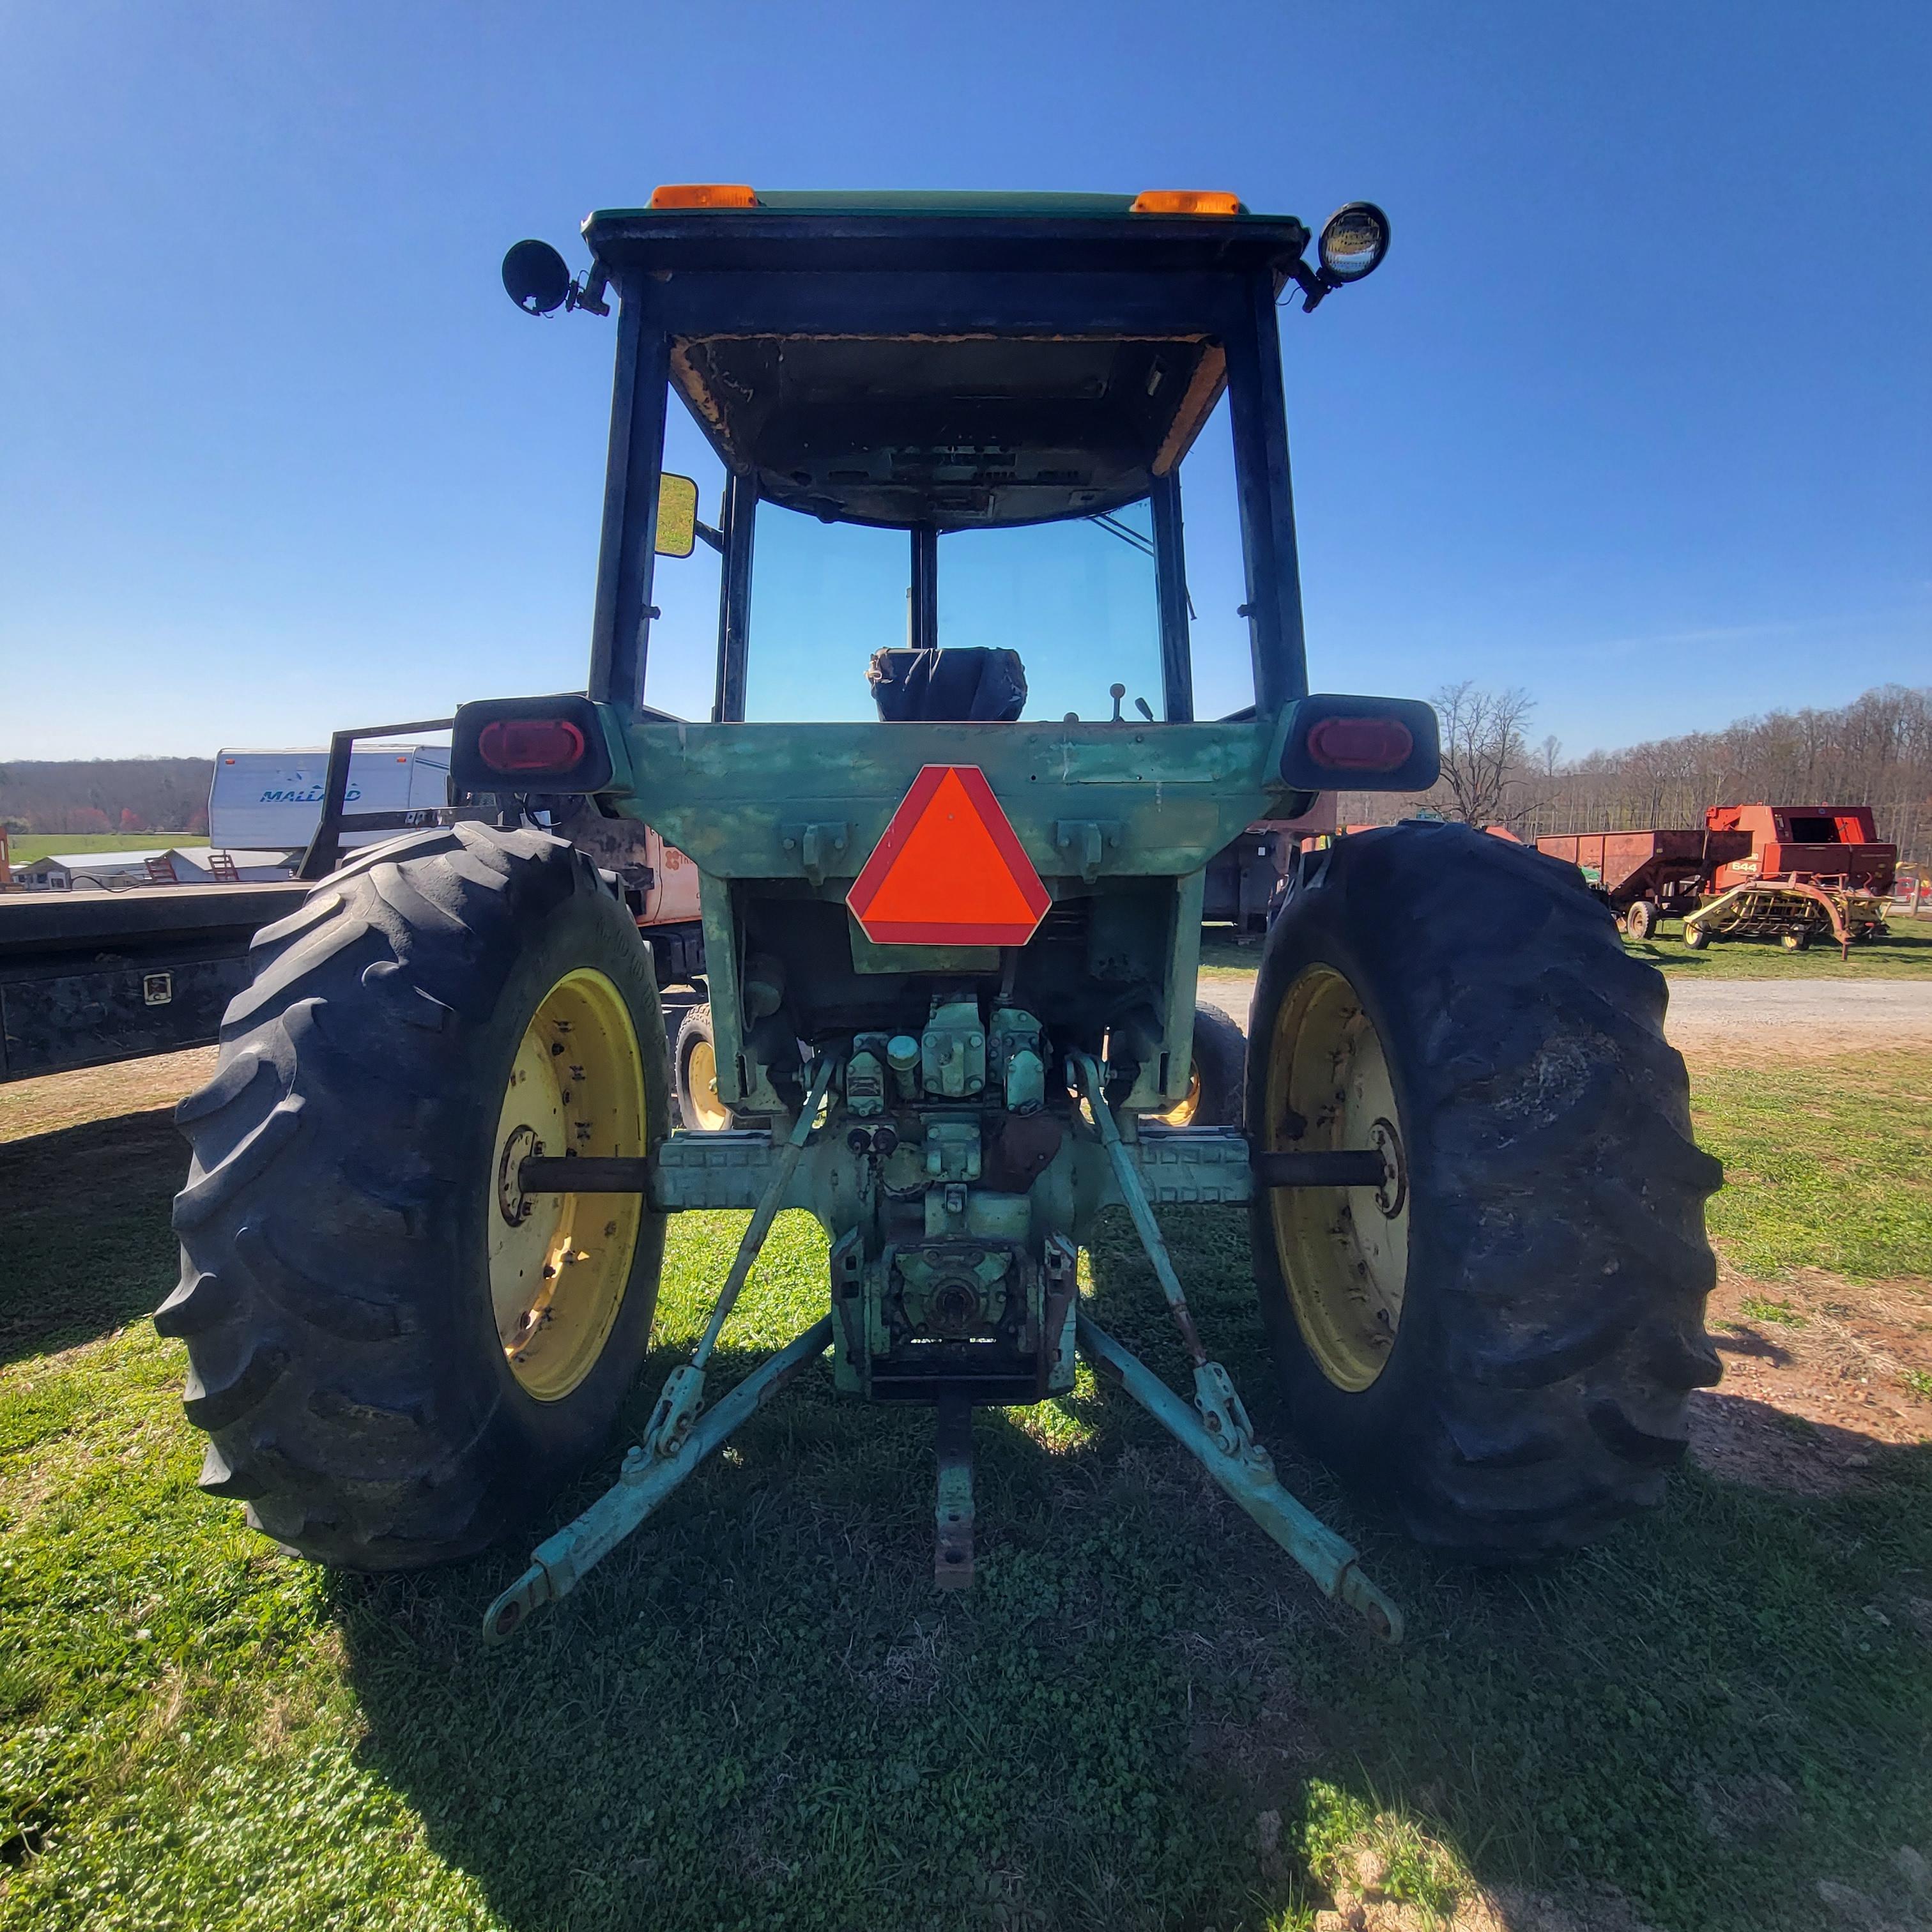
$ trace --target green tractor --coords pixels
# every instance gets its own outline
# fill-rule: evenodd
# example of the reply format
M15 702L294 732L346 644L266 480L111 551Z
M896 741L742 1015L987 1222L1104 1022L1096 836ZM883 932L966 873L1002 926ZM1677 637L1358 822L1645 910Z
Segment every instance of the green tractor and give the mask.
M971 1408L1064 1395L1080 1354L1148 1408L1323 1588L1394 1638L1401 1619L1344 1541L1290 1497L1192 1318L1156 1210L1184 1203L1247 1215L1262 1310L1290 1423L1305 1444L1444 1551L1504 1562L1574 1546L1659 1496L1684 1442L1687 1392L1719 1375L1702 1315L1714 1272L1702 1211L1720 1171L1691 1141L1684 1069L1660 1030L1666 993L1570 866L1453 824L1409 822L1306 854L1267 941L1248 1031L1244 1132L1190 1115L1203 866L1247 824L1301 812L1318 790L1418 791L1437 776L1435 716L1419 702L1308 692L1277 327L1284 293L1310 309L1382 261L1387 219L1354 202L1320 232L1219 195L784 194L706 186L589 218L582 278L542 242L510 250L506 287L532 314L617 312L615 395L586 691L468 704L455 723L452 782L489 811L360 852L256 940L253 982L227 1011L217 1073L179 1109L194 1158L174 1213L184 1266L156 1325L188 1345L188 1415L210 1436L201 1484L302 1557L370 1570L469 1557L539 1511L604 1444L647 1348L670 1213L751 1210L707 1328L607 1494L544 1544L485 1620L494 1641L566 1592L756 1408L826 1354L838 1391L935 1410L937 1583L972 1576ZM718 1131L672 1130L664 1030L650 954L608 878L524 808L546 796L652 825L699 867ZM824 1316L713 1402L706 1365L767 1232L788 1206L815 1214L830 1240ZM691 553L694 531L719 556L715 702L702 723L646 704L656 556ZM1078 1246L1109 1208L1131 1217L1192 1365L1186 1397L1100 1328L1077 1281ZM708 529L663 455L674 396L722 464L722 514ZM1218 436L1228 488L1192 496L1200 562L1190 592L1182 466ZM1196 718L1196 663L1227 714ZM776 692L778 722L747 722L752 692ZM1226 554L1229 595L1209 598L1209 562Z

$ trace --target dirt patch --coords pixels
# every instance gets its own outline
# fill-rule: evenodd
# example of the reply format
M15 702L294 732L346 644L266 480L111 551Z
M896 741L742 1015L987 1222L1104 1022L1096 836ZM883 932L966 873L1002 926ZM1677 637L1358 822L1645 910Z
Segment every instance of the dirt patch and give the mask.
M1672 978L1666 1022L1666 1036L1688 1058L1734 1063L1839 1058L1861 1051L1917 1048L1932 1043L1932 981L1776 981L1742 979L1699 983Z
M1213 1636L1192 1630L1175 1632L1172 1642L1188 1662L1188 1756L1191 1766L1211 1780L1232 1780L1257 1796L1279 1790L1321 1756L1325 1740L1318 1733L1315 1716L1286 1675L1269 1666L1267 1644L1250 1626L1226 1626ZM1262 1688L1259 1703L1246 1706L1239 1715L1218 1708L1210 1688L1232 1677L1246 1678Z
M1729 1479L1813 1496L1838 1493L1862 1480L1883 1449L1932 1442L1932 1282L1910 1278L1856 1283L1816 1269L1795 1270L1773 1284L1755 1280L1722 1265L1707 1322L1725 1366L1724 1382L1692 1398L1691 1452L1704 1466Z
M1334 1905L1313 1915L1313 1932L1657 1932L1618 1891L1608 1885L1582 1888L1558 1895L1516 1886L1478 1887L1462 1874L1451 1880L1454 1862L1448 1852L1410 1828L1406 1850L1393 1858L1384 1850L1366 1845L1342 1856L1332 1881ZM1411 1897L1418 1856L1434 1867L1434 1882L1454 1894L1425 1904ZM1270 1812L1257 1820L1257 1837L1266 1865L1276 1815Z
M51 1132L82 1123L102 1121L174 1104L213 1075L218 1049L207 1048L52 1075L0 1085L0 1142L11 1142Z
M1880 1867L1860 1876L1859 1886L1832 1879L1819 1880L1814 1889L1825 1912L1822 1923L1832 1932L1924 1932L1932 1923L1932 1874L1924 1857L1913 1847L1900 1847L1888 1860L1889 1870Z
M1332 1908L1314 1914L1313 1932L1658 1932L1621 1892L1605 1884L1556 1894L1510 1886L1470 1888L1445 1911L1388 1896L1385 1867L1376 1853L1358 1854L1354 1882L1337 1882ZM1892 1868L1866 1880L1870 1892L1829 1879L1815 1885L1822 1932L1923 1932L1928 1896L1916 1883L1924 1863L1914 1850L1902 1847L1891 1862Z
M915 1623L871 1665L852 1669L854 1676L875 1702L888 1706L928 1706L939 1692L946 1675L947 1632L942 1622Z

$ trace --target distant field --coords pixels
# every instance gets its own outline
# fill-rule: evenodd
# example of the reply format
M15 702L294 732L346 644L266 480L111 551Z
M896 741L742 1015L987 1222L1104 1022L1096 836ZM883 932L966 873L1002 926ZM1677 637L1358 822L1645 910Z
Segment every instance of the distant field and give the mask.
M206 847L210 843L207 836L165 831L146 832L80 834L64 833L15 835L10 841L10 858L15 865L32 862L52 854L114 852L160 849L170 847L188 848Z

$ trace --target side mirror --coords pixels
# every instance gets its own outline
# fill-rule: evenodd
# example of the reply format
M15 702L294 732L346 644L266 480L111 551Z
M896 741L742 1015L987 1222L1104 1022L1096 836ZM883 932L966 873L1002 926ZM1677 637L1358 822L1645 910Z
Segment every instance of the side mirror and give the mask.
M541 240L526 239L510 248L502 260L502 276L506 291L520 308L532 315L548 315L564 305L571 290L571 275L562 256L550 244Z
M660 476L654 546L656 555L683 558L693 554L697 530L698 487L694 479L676 473L666 472Z

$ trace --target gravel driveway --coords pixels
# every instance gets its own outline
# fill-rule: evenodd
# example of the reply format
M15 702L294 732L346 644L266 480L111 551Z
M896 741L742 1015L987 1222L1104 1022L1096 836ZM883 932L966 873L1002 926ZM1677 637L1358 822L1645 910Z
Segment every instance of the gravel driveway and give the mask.
M1820 1057L1887 1047L1932 1047L1932 980L1722 980L1701 983L1672 978L1666 1024L1668 1036L1682 1048L1737 1052L1760 1048L1786 1057ZM1230 976L1202 977L1200 997L1246 1026L1252 980Z

